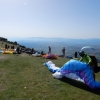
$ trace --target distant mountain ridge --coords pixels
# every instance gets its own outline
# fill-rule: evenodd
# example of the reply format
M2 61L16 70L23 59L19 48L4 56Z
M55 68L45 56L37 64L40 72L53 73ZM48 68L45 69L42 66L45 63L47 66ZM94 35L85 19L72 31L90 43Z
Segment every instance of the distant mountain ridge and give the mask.
M30 37L26 38L8 38L13 41L15 40L19 42L26 42L24 41L28 42L32 42L36 41L40 42L38 41L42 42L40 41L45 42L43 41L50 42L66 42L67 44L67 42L71 44L78 44L76 43L81 44L81 43L84 44L88 44L86 43L91 44L95 44L95 45L100 43L100 39L99 38L95 38L83 39L77 39L63 38L52 38L38 37Z
M74 51L79 49L80 51L81 47L86 46L92 46L96 48L99 46L100 41L99 37L97 40L96 38L90 39L76 39L62 38L52 38L38 37L29 37L25 38L20 38L16 40L19 44L24 45L24 46L32 48L32 47L37 49L46 50L47 53L48 47L49 46L51 46L55 52L56 51L57 51L58 48L59 50L58 49L59 53L64 46L65 48L66 46L67 50Z
M52 47L56 48L57 47L61 48L65 46L66 47L73 47L74 46L78 48L80 47L81 48L83 46L87 46L85 45L89 46L87 45L91 46L96 47L94 46L98 47L100 42L100 41L99 37L97 40L96 38L90 39L76 39L62 38L51 38L37 37L30 37L26 38L18 38L14 39L14 38L10 40L15 41L16 40L19 44L24 45L24 46L32 48L33 47L37 49L42 49L46 48L50 45Z

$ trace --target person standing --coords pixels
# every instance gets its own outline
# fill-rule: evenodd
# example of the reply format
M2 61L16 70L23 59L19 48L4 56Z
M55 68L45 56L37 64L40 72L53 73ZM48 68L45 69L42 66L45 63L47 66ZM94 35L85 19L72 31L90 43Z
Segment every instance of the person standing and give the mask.
M8 50L8 46L9 45L5 44L5 50Z
M75 52L74 57L77 58L77 52Z
M33 54L35 50L34 49L33 47L31 50L31 54Z
M49 49L48 54L51 54L51 48L52 47L48 46Z
M79 60L77 56L78 55L76 51L74 54L74 55L73 59L78 60Z
M62 52L64 58L65 56L65 47L63 47Z
M17 52L17 54L21 54L21 51L19 45L18 45L16 50Z

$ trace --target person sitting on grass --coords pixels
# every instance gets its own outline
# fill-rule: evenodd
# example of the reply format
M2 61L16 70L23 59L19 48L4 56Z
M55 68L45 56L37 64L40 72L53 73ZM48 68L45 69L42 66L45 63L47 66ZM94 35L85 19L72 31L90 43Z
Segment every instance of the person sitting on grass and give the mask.
M94 67L96 67L92 65L92 58L91 60L90 56L87 55L84 51L80 51L79 54L81 57L79 61L84 62L89 66L90 66L90 67L92 71L94 80L95 80L95 75L94 72L95 74Z

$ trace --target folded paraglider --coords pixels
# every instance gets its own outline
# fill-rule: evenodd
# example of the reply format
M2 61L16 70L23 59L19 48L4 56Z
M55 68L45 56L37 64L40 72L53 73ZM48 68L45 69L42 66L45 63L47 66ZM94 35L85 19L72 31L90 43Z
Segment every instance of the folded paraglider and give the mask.
M88 64L75 60L71 59L73 60L70 60L64 64L61 68L56 66L52 61L49 61L43 64L46 66L47 66L47 68L54 74L52 74L54 78L62 78L64 76L75 80L80 81L87 85L89 87L93 89L100 89L100 82L95 81L93 78L93 76L91 68L88 66L86 65Z

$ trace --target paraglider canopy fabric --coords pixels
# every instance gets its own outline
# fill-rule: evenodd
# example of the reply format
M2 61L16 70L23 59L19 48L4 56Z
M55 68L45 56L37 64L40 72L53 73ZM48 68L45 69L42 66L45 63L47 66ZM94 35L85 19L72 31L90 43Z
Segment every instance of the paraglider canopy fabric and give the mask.
M57 59L57 55L55 54L46 54L42 56L43 58L50 59Z
M85 49L90 49L95 50L93 47L89 46L85 46L81 48L81 51Z
M54 63L49 62L51 61L44 63L45 67L46 65L50 71L57 74L56 75L52 74L55 76L56 76L56 78L61 78L62 76L66 76L67 77L70 73L72 77L73 75L74 77L72 78L76 80L77 78L79 81L79 77L82 81L83 80L84 83L88 86L93 89L100 89L100 82L95 81L93 78L92 72L90 66L87 66L87 64L76 60L71 59L73 60L70 60L67 62L60 68L59 67L57 68ZM61 77L57 77L57 75L58 75ZM56 73L57 72L61 72L60 73Z

